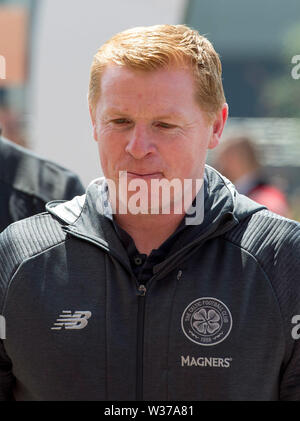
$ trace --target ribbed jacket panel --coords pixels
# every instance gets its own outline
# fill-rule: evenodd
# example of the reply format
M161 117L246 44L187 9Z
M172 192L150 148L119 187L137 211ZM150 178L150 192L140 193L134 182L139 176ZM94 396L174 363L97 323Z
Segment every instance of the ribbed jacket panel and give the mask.
M18 267L29 258L63 241L66 234L62 231L61 226L51 215L45 213L31 217L10 225L9 227L0 234L0 265L1 269L0 274L0 312L2 311L7 287Z
M248 251L257 261L264 271L271 284L277 298L279 304L283 319L287 327L291 326L291 318L293 314L300 314L300 290L299 286L300 280L299 276L300 258L300 225L298 222L289 220L273 213L267 210L263 210L246 219L232 230L225 234L225 239ZM289 328L287 331L287 340L291 340Z

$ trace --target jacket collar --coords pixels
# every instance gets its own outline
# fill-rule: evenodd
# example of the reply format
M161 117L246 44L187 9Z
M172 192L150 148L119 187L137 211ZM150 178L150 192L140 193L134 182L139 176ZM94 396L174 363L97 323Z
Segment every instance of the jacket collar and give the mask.
M85 195L76 197L70 202L56 201L49 202L45 209L62 222L66 231L94 241L107 250L125 259L127 255L116 233L112 223L113 215L108 199L107 190L107 184L104 178L99 178L90 184ZM188 226L182 232L180 243L176 245L177 251L184 249L197 241L221 235L237 224L243 219L260 210L266 208L239 194L234 187L231 182L211 167L206 166L204 179L203 190L197 194L204 194L204 218L201 224ZM174 255L178 254L174 249Z

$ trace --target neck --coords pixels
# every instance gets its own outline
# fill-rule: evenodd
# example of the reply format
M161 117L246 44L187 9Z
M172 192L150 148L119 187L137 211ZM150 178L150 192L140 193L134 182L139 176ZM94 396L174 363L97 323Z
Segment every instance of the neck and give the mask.
M152 213L147 209L148 212L135 214L128 212L121 212L120 203L124 202L114 194L110 198L111 204L114 211L116 222L132 237L139 252L149 255L153 249L157 249L175 231L186 214L186 210L189 210L198 192L203 186L203 177L193 179L191 184L184 185L184 189L174 202L173 197L167 209L169 209L168 213L161 213L161 203L153 208L160 211L157 213ZM198 210L199 206L196 205L196 214L198 217ZM200 199L200 209L203 205ZM163 204L167 207L167 202ZM128 202L126 208L128 210Z
M139 252L145 254L149 255L153 249L157 249L176 229L186 214L149 215L116 214L115 218L118 224L132 237Z

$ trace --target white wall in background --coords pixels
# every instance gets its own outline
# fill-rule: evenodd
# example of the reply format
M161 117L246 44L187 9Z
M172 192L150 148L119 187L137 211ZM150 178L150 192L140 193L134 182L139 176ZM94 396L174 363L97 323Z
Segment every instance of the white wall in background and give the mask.
M30 88L30 130L29 134L32 141L32 148L41 155L57 162L77 172L86 186L90 181L101 174L100 166L96 144L93 140L87 105L87 93L90 67L93 56L102 43L116 33L129 27L165 23L175 24L183 21L186 0L41 0L39 3L32 56L32 78Z

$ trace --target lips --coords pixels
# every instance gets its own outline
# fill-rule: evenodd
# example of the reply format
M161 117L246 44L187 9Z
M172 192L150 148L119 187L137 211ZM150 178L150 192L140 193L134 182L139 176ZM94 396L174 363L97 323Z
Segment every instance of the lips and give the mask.
M160 172L136 172L128 171L127 174L127 176L135 178L160 178L162 177L162 173Z

